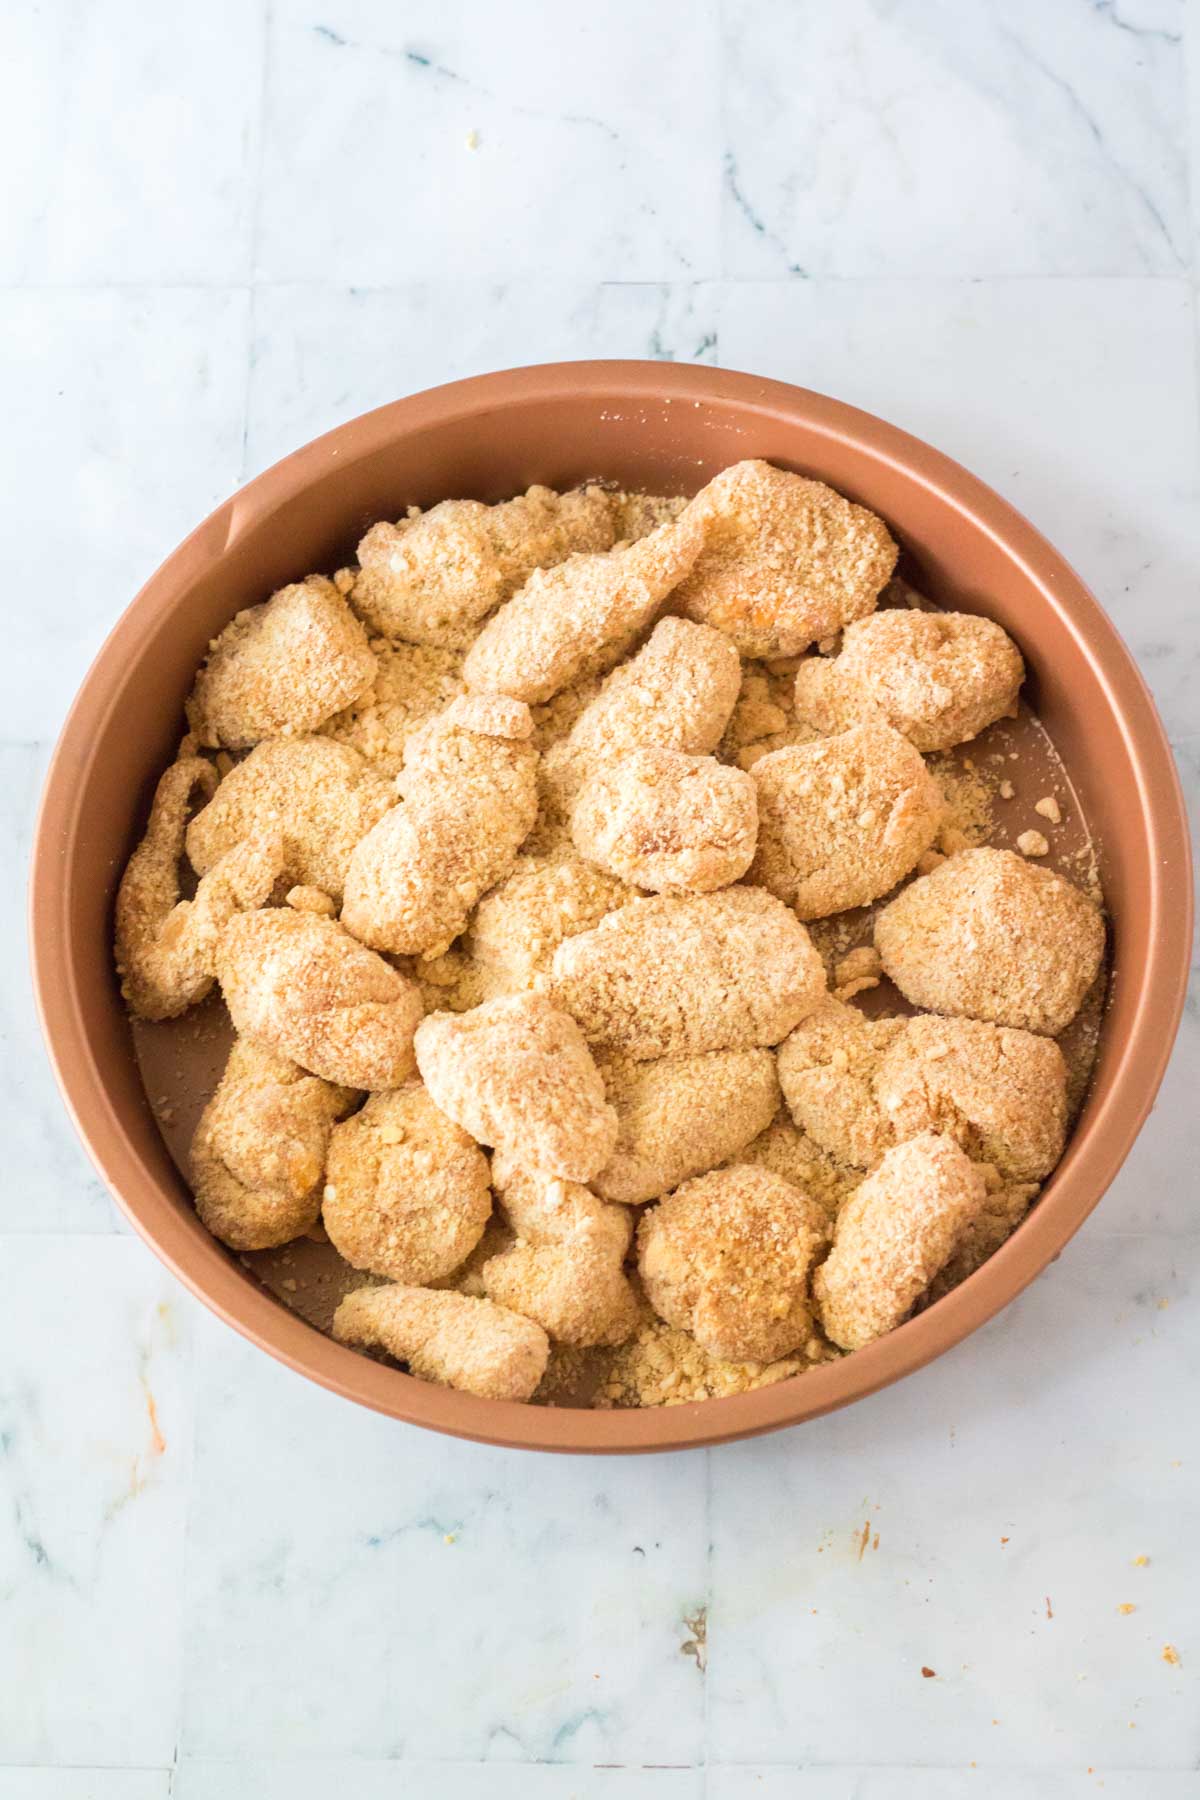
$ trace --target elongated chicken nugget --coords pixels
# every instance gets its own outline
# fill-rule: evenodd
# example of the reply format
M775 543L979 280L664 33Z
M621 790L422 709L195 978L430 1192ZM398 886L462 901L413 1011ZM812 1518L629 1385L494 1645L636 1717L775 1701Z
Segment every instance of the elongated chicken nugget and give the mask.
M600 762L649 745L694 754L709 754L718 748L739 692L742 665L733 644L722 633L684 619L670 617L659 619L644 647L607 677L597 695L581 712L565 740L552 746L543 758L543 787L563 814L568 812L581 784Z
M934 839L945 807L941 791L914 747L890 727L872 724L856 727L832 737L774 751L755 762L751 772L757 791L759 818L758 847L749 878L796 907L799 918L812 919L864 905L888 891L911 870Z
M1101 911L1081 892L1053 870L1035 866L1011 851L985 847L964 850L912 883L876 917L874 939L886 972L912 1004L939 1013L958 1014L1054 1036L1069 1025L1099 969L1104 955L1105 929Z
M951 1139L927 1132L892 1149L846 1204L838 1218L832 1251L813 1279L813 1292L825 1333L843 1349L856 1350L900 1325L947 1261L967 1229L984 1207L987 1189L984 1174Z
M360 752L382 774L394 779L402 770L407 740L426 719L442 710L463 691L461 651L374 638L370 645L376 672L372 685L350 707L338 713L321 728L321 733Z
M576 1017L589 1040L638 1060L775 1044L817 1004L825 990L824 967L803 926L783 904L758 888L734 887L709 895L647 898L607 916L598 927L561 943L553 959L551 994Z
M705 531L704 548L676 594L673 609L727 632L743 655L768 658L794 655L871 611L893 568L899 552L882 520L824 485L753 459L727 467L696 495L683 519L700 519Z
M603 764L585 784L572 814L572 838L579 852L608 872L644 889L704 893L727 885L744 875L754 856L758 825L756 788L750 776L706 756L691 756L670 749L644 748Z
M360 568L352 589L353 606L375 631L422 645L461 647L470 642L483 619L538 568L555 565L574 552L601 552L613 545L615 526L609 495L595 487L560 494L536 485L517 498L491 507L474 500L447 500L394 524L384 521L373 526L358 546Z
M469 938L470 952L496 991L516 992L532 988L563 940L595 926L608 913L638 897L636 890L570 852L562 855L544 856L518 855L511 873L480 900L471 923Z
M649 1301L666 1323L689 1330L706 1351L729 1360L771 1361L803 1345L813 1329L807 1289L814 1258L826 1239L820 1211L804 1194L768 1170L750 1165L734 1165L691 1180L644 1214L638 1232L638 1265Z
M878 722L889 724L922 752L940 751L969 740L1000 717L1015 716L1024 667L1020 652L1003 628L990 619L974 615L889 608L847 626L837 658L811 658L802 663L796 674L795 707L798 718L824 732L839 732L857 723Z
M908 1021L880 1064L874 1093L898 1142L931 1129L953 1137L974 1161L994 1165L1004 1178L1024 1182L1041 1180L1053 1169L1062 1154L1066 1130L1066 1065L1059 1047L1049 1038L980 1021L923 1015Z
M159 1020L175 1017L205 997L214 983L217 945L225 926L237 911L264 905L284 867L283 841L270 834L256 835L227 852L202 879L192 901L179 899L179 865L183 852L188 808L196 788L210 795L216 784L216 770L203 758L189 757L172 764L159 780L144 837L130 859L118 889L115 913L115 959L125 1001L138 1017Z
M280 1052L326 1080L366 1090L398 1087L414 1073L413 1034L423 1009L418 986L350 936L337 922L285 907L241 914L227 925L217 950L216 971L235 1028L247 1037Z
M537 815L536 753L527 741L532 725L527 706L501 695L462 696L411 738L400 783L404 798L357 844L348 867L342 918L346 928L370 947L431 957L442 954L463 930L477 898L508 872Z
M342 1343L384 1350L408 1366L413 1376L489 1399L523 1401L530 1399L542 1378L550 1351L546 1333L533 1321L487 1301L450 1292L395 1285L360 1289L346 1296L333 1317L333 1336Z
M862 1168L872 1167L895 1142L893 1127L879 1100L875 1086L886 1055L905 1033L904 1019L868 1020L855 1008L827 994L781 1045L776 1059L782 1092L795 1124L840 1162Z
M191 822L186 837L188 855L197 873L204 875L221 856L252 834L268 831L282 837L288 873L296 884L315 887L340 901L346 869L356 843L393 805L396 797L390 783L350 748L316 736L264 741L230 771L211 800Z
M198 1214L207 1229L236 1251L253 1251L283 1245L311 1229L320 1214L322 1180L332 1125L352 1108L358 1097L355 1090L327 1083L266 1048L238 1038L234 1044L218 1088L201 1117L189 1151L191 1172Z
M617 1145L612 1159L594 1179L595 1190L609 1200L631 1205L660 1197L687 1179L736 1157L772 1121L780 1100L774 1059L769 1050L754 1048L643 1062L607 1058L601 1065L607 1097L616 1109L619 1123Z
M333 1247L354 1267L420 1287L448 1274L465 1260L482 1236L492 1209L487 1160L466 1133L438 1110L419 1081L370 1096L362 1110L336 1127L329 1146L322 1218Z
M435 1103L479 1142L496 1148L521 1166L585 1183L609 1160L617 1138L617 1115L605 1101L602 1078L575 1021L540 995L524 994L497 998L464 1014L434 1013L423 1020L415 1038L418 1067Z
M658 528L636 542L599 555L574 555L550 570L536 570L522 588L490 619L468 652L463 671L469 688L505 692L528 702L543 701L578 679L612 667L661 611L669 594L691 567L702 544L702 525L686 517Z
M315 574L276 593L268 602L241 611L212 643L208 659L198 675L187 710L190 727L200 745L244 748L270 737L311 732L362 695L375 679L375 664L364 631L331 581Z

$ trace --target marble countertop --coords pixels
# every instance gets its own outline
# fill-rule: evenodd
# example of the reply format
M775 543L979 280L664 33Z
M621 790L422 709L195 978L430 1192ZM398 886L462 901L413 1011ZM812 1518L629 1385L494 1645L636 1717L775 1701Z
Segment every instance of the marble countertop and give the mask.
M957 1800L958 1795L1167 1800L1200 1795L1200 1226L1196 1210L1200 1014L1194 996L1160 1100L1118 1182L1058 1263L987 1329L902 1386L801 1430L708 1452L648 1460L539 1459L440 1440L351 1408L256 1353L191 1300L130 1232L90 1171L53 1088L36 1033L25 965L22 878L38 784L63 712L101 636L146 575L192 524L248 476L329 425L404 392L486 368L572 356L654 356L748 368L842 396L929 438L1012 498L1074 560L1118 622L1156 694L1194 804L1200 791L1200 553L1194 144L1200 0L613 0L589 9L469 0L209 0L153 9L128 0L18 2L7 10L0 302L9 647L0 670L0 816L6 860L0 986L5 1056L0 1336L0 1800L392 1800Z

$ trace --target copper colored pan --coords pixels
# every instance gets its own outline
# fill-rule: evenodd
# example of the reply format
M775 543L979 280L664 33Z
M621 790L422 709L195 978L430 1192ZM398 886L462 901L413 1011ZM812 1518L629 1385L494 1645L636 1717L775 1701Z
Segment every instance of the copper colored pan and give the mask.
M1191 902L1187 829L1177 778L1161 725L1139 673L1109 620L1075 573L1021 515L951 460L876 418L814 393L744 374L653 363L591 362L517 370L458 382L394 403L338 428L267 471L212 514L153 575L105 642L68 716L47 778L31 868L33 970L42 1023L61 1090L96 1168L134 1225L176 1275L229 1324L287 1364L345 1396L409 1422L496 1444L564 1451L650 1451L729 1440L809 1419L861 1397L921 1367L994 1315L1049 1263L1107 1190L1151 1107L1178 1025L1188 972ZM191 677L210 639L237 610L312 570L331 570L348 557L366 524L451 495L497 501L537 480L561 487L594 475L652 491L692 491L726 464L755 455L818 476L885 516L932 598L995 616L1019 641L1031 671L1028 696L1060 753L1095 840L1113 931L1113 978L1091 1090L1068 1151L1028 1220L980 1272L884 1340L843 1360L751 1394L664 1409L610 1412L491 1403L423 1383L338 1345L285 1308L201 1227L147 1101L110 961L111 911L117 878L141 828L156 775L174 752Z

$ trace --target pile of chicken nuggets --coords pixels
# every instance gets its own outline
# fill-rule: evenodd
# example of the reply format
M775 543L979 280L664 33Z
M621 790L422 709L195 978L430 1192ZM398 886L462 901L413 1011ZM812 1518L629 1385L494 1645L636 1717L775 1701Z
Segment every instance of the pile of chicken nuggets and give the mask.
M354 568L309 577L240 612L211 644L188 703L187 736L162 779L116 900L116 961L129 1009L142 1020L175 1019L218 986L237 1035L190 1149L195 1206L206 1227L237 1253L276 1247L320 1228L363 1281L337 1308L333 1334L431 1380L489 1398L533 1399L554 1347L618 1347L660 1320L712 1357L756 1372L792 1355L830 1356L864 1347L974 1271L1018 1225L1064 1150L1067 1070L1057 1041L1102 970L1106 928L1097 901L1055 870L990 844L938 855L945 798L928 760L1015 713L1025 667L1015 643L989 618L908 604L885 522L820 482L749 460L725 469L691 499L540 486L498 505L452 499L367 531ZM834 991L808 925L873 906L873 938L843 960ZM897 994L893 1016L868 1016L854 1001L887 978ZM820 1193L795 1171L819 1163L837 1174Z

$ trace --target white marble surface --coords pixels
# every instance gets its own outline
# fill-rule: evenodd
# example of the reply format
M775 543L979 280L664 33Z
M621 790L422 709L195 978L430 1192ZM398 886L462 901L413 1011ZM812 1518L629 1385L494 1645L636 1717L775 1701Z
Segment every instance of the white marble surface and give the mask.
M836 393L924 434L1006 492L1074 559L1119 622L1157 695L1193 799L1200 793L1200 534L1196 314L1200 6L1166 0L616 0L591 10L475 0L214 0L153 9L128 0L19 0L5 12L0 308L9 651L0 664L0 838L12 877L1 901L0 1012L6 1056L0 1331L0 1800L411 1800L1011 1800L1177 1800L1200 1795L1200 1229L1196 1209L1200 1011L1194 1000L1160 1102L1114 1189L1056 1266L987 1330L903 1386L796 1433L668 1460L539 1460L442 1441L356 1411L268 1362L192 1303L119 1220L77 1147L40 1055L25 970L20 888L37 788L62 713L105 628L159 558L237 482L328 425L397 394L488 367L568 356L664 356L753 369ZM707 1666L684 1648L707 1608Z

